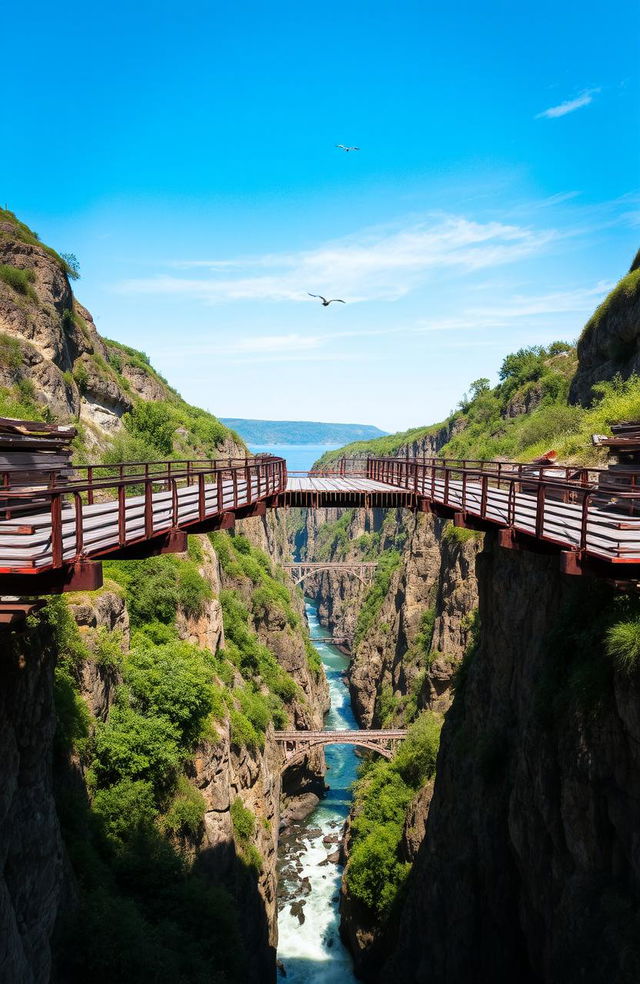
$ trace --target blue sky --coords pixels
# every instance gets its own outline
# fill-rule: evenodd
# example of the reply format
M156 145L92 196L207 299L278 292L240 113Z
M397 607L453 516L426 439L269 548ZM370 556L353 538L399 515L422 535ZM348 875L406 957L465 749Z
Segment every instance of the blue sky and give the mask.
M3 75L14 83L5 103L4 152L0 157L0 198L54 247L77 254L83 275L75 290L104 334L145 350L184 397L222 416L364 422L392 431L445 417L475 377L495 377L503 355L522 345L574 338L607 289L625 272L640 241L639 8L627 2L522 5L464 0L454 6L409 0L326 3L209 3L65 4L64 11L37 1L26 16L15 5L4 13ZM305 291L346 298L324 310ZM361 151L345 154L336 143L357 144Z

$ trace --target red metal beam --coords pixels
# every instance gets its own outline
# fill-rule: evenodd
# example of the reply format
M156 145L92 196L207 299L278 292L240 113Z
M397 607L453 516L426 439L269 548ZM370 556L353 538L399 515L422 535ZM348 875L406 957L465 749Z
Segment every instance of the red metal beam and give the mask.
M36 596L50 594L58 594L71 591L90 591L99 589L103 583L102 565L100 561L88 561L81 560L56 570L50 570L35 574L0 574L0 595Z

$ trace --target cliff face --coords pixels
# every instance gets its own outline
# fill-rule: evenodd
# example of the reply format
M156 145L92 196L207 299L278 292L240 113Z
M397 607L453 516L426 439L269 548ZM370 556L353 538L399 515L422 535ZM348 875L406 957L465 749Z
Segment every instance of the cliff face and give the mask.
M28 638L4 639L0 670L0 980L11 982L48 981L51 961L49 944L56 918L62 890L63 852L59 824L53 796L52 763L52 742L55 723L53 711L53 671L55 654L45 633L36 633Z
M328 696L322 669L311 665L300 592L289 592L272 561L289 556L285 527L276 517L244 521L237 530L249 566L226 571L207 537L190 538L189 556L151 558L139 568L114 562L101 591L55 600L20 633L3 631L0 681L0 979L16 984L128 980L251 982L258 984L275 978L275 861L280 816L281 756L273 740L273 718L302 727L320 727ZM76 423L79 430L78 451L94 460L104 454L129 456L132 448L152 457L236 455L244 451L240 441L211 415L187 406L137 351L99 337L90 315L72 295L66 263L9 213L0 209L0 414ZM291 800L302 788L310 806L323 786L323 757L303 762L290 782ZM190 705L196 711L197 733L181 732L178 723ZM162 412L150 421L134 422L140 407ZM158 454L156 424L170 436ZM154 671L154 662L166 658L164 679ZM212 709L206 721L197 718L197 706ZM183 676L173 698L174 671Z
M124 432L122 416L141 402L163 402L172 407L176 425L173 441L174 449L194 456L194 450L210 457L213 445L225 455L242 453L242 442L211 415L196 410L192 418L208 419L211 438L208 444L189 431L188 407L153 368L144 354L99 336L90 312L77 301L70 287L68 265L11 213L0 208L0 403L6 416L43 418L74 423L80 428L79 451L95 456L111 446L115 437ZM186 421L187 429L178 426Z
M449 523L424 514L355 510L346 518L328 510L308 513L307 522L306 557L311 560L337 560L384 559L389 549L397 551L397 559L373 618L363 618L363 607L371 596L372 585L363 584L351 574L329 571L307 579L305 590L318 602L320 619L337 635L345 636L353 655L349 675L352 703L362 727L376 727L412 718L420 706L444 712L450 704L452 679L473 633L477 606L475 558L483 537L453 529Z
M477 651L465 663L464 679L444 724L434 792L427 827L396 922L398 935L392 955L375 980L427 982L572 981L635 981L639 975L640 858L637 841L637 799L640 788L639 671L617 669L603 653L602 623L616 602L610 587L558 575L555 560L500 550L489 540L488 546L478 559L481 638Z
M586 325L578 343L579 366L571 386L570 396L571 402L589 405L594 397L593 386L599 382L612 379L617 373L625 379L640 372L640 257L636 256L629 272L603 302Z

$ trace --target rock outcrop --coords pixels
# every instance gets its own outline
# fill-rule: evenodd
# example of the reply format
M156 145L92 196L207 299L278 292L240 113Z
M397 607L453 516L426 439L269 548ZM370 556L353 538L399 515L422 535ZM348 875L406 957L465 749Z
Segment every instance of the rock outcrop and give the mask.
M53 676L55 652L46 632L35 630L21 637L3 638L0 665L0 979L8 984L47 984L51 970L51 939L58 913L63 886L63 847L53 791L52 746L55 723L53 708Z
M396 926L397 934L389 960L370 980L443 984L525 981L632 982L640 977L640 869L637 841L636 805L640 789L640 676L637 669L619 670L603 652L603 626L614 602L613 590L604 585L558 574L556 559L499 550L489 535L487 547L478 558L481 641L465 665L464 680L445 722L425 840L420 847Z
M578 369L571 384L570 401L589 406L594 398L593 386L600 382L610 380L619 374L623 379L640 374L640 260L637 255L629 272L617 285L598 308L586 325L578 343Z

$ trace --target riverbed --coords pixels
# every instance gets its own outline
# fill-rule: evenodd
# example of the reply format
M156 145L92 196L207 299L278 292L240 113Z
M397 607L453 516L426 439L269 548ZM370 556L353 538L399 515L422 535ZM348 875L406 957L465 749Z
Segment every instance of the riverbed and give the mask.
M278 926L279 930L278 958L285 967L287 984L356 984L350 956L339 937L339 899L342 868L334 861L326 859L340 848L334 837L340 834L351 805L351 785L356 776L358 760L352 745L337 745L326 747L328 792L316 809L304 820L291 825L281 839L279 850ZM325 729L342 730L359 728L352 710L348 688L343 680L349 661L336 647L317 642L315 646L323 662L329 683L332 706L325 720ZM327 633L318 623L316 606L307 599L306 608L312 640ZM325 837L332 838L332 843L322 843Z

